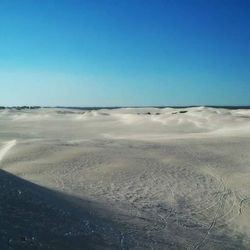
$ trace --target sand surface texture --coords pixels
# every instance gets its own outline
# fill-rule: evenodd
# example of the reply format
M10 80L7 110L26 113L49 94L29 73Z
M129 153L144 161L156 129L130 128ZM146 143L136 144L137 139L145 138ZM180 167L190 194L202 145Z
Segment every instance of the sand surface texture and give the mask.
M69 109L7 110L0 111L0 249L154 249L250 249L250 110L231 110L200 107L183 109L133 108L89 111Z

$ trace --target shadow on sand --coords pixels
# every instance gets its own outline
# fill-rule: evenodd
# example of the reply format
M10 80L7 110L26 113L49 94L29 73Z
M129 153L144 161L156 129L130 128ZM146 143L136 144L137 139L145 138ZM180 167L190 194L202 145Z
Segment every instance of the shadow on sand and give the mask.
M60 250L81 249L123 249L120 230L112 222L92 214L93 210L90 203L69 196L55 191L50 190L27 181L13 175L3 170L0 170L0 250L11 249L56 249Z
M197 232L196 227L192 228L184 226L185 222L177 224L174 217L170 219L168 225L162 231L157 229L161 226L160 222L156 223L153 219L141 220L137 218L123 218L128 223L115 222L112 215L112 211L98 207L98 205L78 198L42 187L20 178L0 169L0 250L21 250L38 249L62 250L105 249L188 249L185 242L189 241L194 249L248 249L243 243L243 238L234 238L232 232L218 234L216 231L209 236L208 244L203 243L199 234L204 234L200 228ZM146 232L149 228L152 228L150 238ZM195 242L201 242L198 244L192 244ZM102 213L97 211L101 209Z

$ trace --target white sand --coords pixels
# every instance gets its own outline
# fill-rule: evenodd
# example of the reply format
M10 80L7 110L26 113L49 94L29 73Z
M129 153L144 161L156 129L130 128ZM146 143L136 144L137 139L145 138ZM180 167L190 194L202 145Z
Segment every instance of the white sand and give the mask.
M200 107L183 109L131 108L91 111L52 109L45 109L29 111L0 110L0 139L3 145L0 149L1 168L42 186L61 191L86 200L97 202L102 216L102 208L111 211L113 221L125 225L123 245L127 242L135 242L136 249L250 249L250 110L231 110ZM137 235L143 235L143 240Z
M16 141L17 140L13 140L6 142L2 148L0 148L0 163L1 161L8 152L14 145L15 147Z

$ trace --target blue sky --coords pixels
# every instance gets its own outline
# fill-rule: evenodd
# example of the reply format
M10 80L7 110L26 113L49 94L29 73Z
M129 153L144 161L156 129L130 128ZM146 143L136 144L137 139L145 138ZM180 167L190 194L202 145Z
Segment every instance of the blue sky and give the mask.
M238 0L187 0L183 1L173 0L68 0L0 0L0 105L39 105L90 106L163 105L250 105L250 1Z

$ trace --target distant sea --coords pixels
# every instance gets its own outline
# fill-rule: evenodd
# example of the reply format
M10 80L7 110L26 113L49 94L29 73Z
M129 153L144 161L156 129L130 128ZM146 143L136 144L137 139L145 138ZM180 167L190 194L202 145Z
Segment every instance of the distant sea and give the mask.
M200 107L202 106L197 106L193 105L195 106L116 106L108 107L104 106L100 107L77 107L70 106L72 107L64 106L57 106L53 107L47 106L12 106L10 107L0 106L0 109L15 109L19 110L26 109L31 109L50 108L59 108L68 109L87 110L91 110L110 109L129 108L161 108L159 109L168 108L174 108L178 109L183 108ZM250 109L250 106L222 106L210 105L206 105L201 107L221 108L232 110L241 109Z
M235 110L238 109L250 109L250 106L220 106L211 105L207 106L124 106L106 107L65 107L59 106L54 108L62 108L71 109L88 110L94 110L107 109L111 109L128 108L161 108L159 109L168 108L174 108L178 109L183 108L202 107L220 108Z

